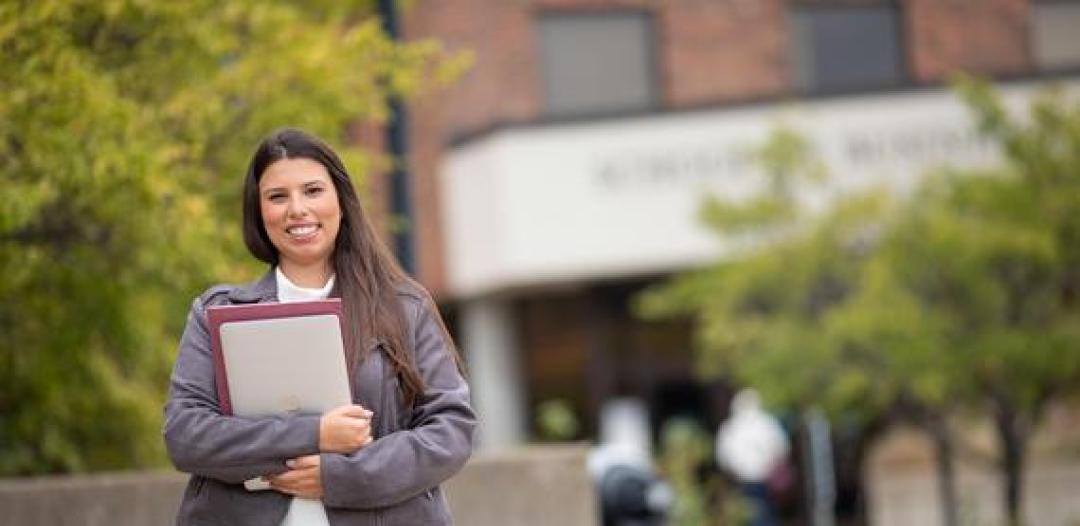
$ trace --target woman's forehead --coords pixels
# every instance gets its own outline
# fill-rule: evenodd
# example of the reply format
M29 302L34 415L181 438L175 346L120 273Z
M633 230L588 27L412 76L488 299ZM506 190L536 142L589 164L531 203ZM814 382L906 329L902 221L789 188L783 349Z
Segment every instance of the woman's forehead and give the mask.
M303 185L313 181L330 181L330 177L326 168L319 162L306 158L286 158L274 162L265 169L259 183L259 188L267 188L281 186Z

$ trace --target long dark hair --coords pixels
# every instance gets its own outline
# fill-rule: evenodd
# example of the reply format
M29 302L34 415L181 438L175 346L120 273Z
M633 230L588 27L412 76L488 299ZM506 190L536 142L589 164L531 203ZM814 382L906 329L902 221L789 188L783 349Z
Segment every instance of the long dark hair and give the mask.
M342 217L331 260L336 274L335 289L340 294L348 327L344 336L348 363L353 371L367 357L366 352L376 340L383 343L399 381L404 401L411 406L425 387L417 369L413 354L406 349L406 323L397 294L399 288L406 287L419 292L427 303L431 304L431 298L421 286L408 277L382 242L364 213L351 179L339 157L320 139L300 130L285 128L273 133L262 141L255 152L246 174L243 193L243 232L245 244L254 257L272 265L278 265L279 254L266 233L261 214L258 183L267 167L276 161L288 158L306 158L317 162L325 167L336 190ZM461 362L443 327L449 349L460 369Z

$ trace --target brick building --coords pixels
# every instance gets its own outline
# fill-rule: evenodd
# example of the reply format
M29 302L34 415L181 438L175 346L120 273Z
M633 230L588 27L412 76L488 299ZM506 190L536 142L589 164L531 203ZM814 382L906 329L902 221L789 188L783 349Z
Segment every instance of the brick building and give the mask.
M691 374L690 326L636 322L628 305L633 293L665 276L721 256L724 246L696 224L695 209L706 191L737 198L753 191L757 174L744 155L780 118L810 137L833 170L837 189L881 181L904 189L930 164L984 162L995 155L972 131L964 111L943 86L951 72L964 71L994 77L1017 104L1042 79L1060 79L1072 86L1080 69L1080 1L1016 0L416 0L404 21L406 39L437 38L453 49L470 49L476 64L456 85L415 103L409 110L409 166L417 274L446 308L471 370L476 404L483 415L482 442L489 447L526 441L534 432L535 405L553 397L569 401L583 422L583 437L594 436L604 403L616 397L635 397L648 408L653 431L668 416L688 412L710 427L724 414L725 388L697 383Z

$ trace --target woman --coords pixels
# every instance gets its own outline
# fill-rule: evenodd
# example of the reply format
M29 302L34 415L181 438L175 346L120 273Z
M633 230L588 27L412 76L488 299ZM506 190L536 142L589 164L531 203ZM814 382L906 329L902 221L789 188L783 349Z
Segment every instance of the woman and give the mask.
M475 418L456 351L427 292L399 270L364 215L347 172L337 155L320 140L297 129L284 129L263 140L254 155L244 181L243 232L249 252L272 267L263 278L247 286L215 285L194 301L180 345L165 409L164 437L170 457L178 469L192 474L179 509L178 525L281 525L450 524L452 519L439 485L459 470L470 455ZM348 326L344 335L355 403L317 415L286 415L254 419L222 415L216 395L206 311L208 306L327 298L340 296ZM269 483L270 491L249 491L243 482L261 477Z

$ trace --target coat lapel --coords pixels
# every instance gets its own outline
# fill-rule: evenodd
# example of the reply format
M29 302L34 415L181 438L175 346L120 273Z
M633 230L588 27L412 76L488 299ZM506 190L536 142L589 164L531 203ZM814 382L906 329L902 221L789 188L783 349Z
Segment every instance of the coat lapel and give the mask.
M277 286L273 267L261 278L249 285L237 287L229 292L229 298L232 303L252 303L277 302Z

